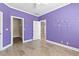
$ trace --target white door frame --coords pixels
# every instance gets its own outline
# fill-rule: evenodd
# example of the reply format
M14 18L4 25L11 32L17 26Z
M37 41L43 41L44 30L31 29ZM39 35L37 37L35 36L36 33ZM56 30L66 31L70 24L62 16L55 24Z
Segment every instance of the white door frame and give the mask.
M40 22L40 28L38 28L38 29L40 29L40 36L41 36L41 24L42 22L45 22L46 25L46 19L45 20L37 21L36 22ZM34 33L34 27L33 27L33 40L38 40L34 38L34 34L36 34ZM46 27L45 27L45 37L46 39L48 38L46 37ZM33 26L35 21L33 21ZM40 37L40 40L41 40L41 37ZM38 36L39 34L37 34ZM37 32L37 33L39 33ZM37 28L36 28L37 29Z
M44 32L45 36L46 40L47 39L46 30L47 24L46 23L46 19L40 21L41 23L44 22L45 24L45 31L44 29L45 33Z
M1 32L0 37L1 35L0 42L0 50L4 49L3 48L3 12L0 11L1 17L0 21L1 19L0 23L1 22L0 26L1 24L0 31L1 31L0 34Z
M13 44L13 18L17 18L22 20L22 41L24 44L24 18L16 16L11 16L11 44Z
M33 40L36 40L41 39L41 22L39 21L33 21ZM35 22L36 22L36 23L35 24ZM36 26L36 27L35 28L35 26Z

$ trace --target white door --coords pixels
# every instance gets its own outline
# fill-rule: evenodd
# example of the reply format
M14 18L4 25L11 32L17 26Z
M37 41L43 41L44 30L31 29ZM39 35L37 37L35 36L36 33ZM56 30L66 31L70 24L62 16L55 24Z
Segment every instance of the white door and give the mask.
M39 21L33 21L33 40L36 40L41 39L41 22Z
M0 51L2 47L2 16L3 16L1 11L0 14Z

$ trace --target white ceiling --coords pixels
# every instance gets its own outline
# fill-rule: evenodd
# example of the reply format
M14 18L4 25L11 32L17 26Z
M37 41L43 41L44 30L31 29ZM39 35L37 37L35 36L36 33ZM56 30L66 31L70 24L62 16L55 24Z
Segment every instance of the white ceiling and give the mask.
M37 16L40 16L55 10L62 7L67 5L71 3L45 3L47 4L43 3L45 4L41 3L40 4L32 3L6 3L6 5L12 8L17 9L21 11L23 11L30 14Z

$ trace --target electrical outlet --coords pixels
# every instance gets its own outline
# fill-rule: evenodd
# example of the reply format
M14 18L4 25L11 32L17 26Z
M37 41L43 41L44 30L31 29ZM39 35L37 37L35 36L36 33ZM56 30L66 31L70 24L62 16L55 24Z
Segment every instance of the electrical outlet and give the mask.
M69 45L69 42L66 42L66 45Z
M60 42L63 43L63 41Z

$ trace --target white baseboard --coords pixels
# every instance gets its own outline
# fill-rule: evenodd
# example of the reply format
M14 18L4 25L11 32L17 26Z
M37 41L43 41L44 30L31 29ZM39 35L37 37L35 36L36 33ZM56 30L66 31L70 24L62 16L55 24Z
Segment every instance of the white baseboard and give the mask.
M2 51L10 47L11 46L13 45L11 44L10 44L6 46L1 49L0 50L1 51Z
M28 42L30 42L34 39L31 39L23 41L23 43Z
M62 44L52 41L48 40L46 40L47 42L53 44L63 47L73 50L79 52L79 49L77 48L76 48L69 46Z
M6 46L1 49L0 50L1 51L2 51L10 47L11 46L13 45L11 44L10 44ZM32 39L27 40L23 41L23 43L32 41Z

